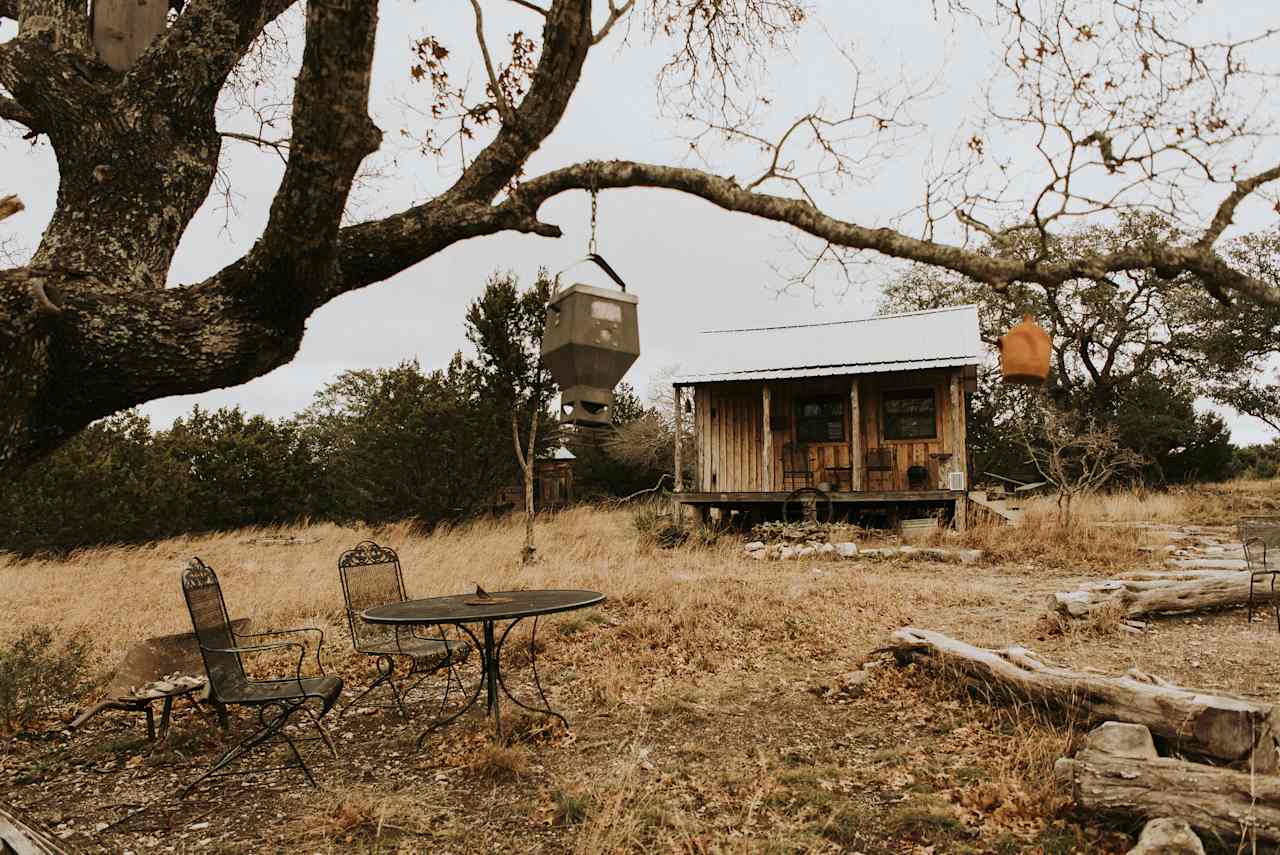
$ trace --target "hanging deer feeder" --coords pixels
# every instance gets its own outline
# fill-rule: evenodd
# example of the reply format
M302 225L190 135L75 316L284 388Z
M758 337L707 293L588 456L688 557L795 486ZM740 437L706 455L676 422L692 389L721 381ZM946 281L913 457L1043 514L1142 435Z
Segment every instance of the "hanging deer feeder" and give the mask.
M578 282L560 291L558 274L554 291L548 304L541 349L542 362L561 390L561 423L586 428L606 427L612 423L613 390L640 354L636 296L627 293L624 281L597 252L597 234L598 190L593 176L591 189L591 224L586 257L577 263L589 261L601 269L621 290L621 294Z
M587 257L602 268L622 289L620 293L579 283L554 292L548 305L541 350L543 362L562 391L561 422L584 427L603 427L612 423L613 390L640 354L636 296L626 293L625 284L601 257L593 253Z
M1030 314L1026 314L1021 322L998 340L1002 375L1005 382L1028 385L1041 385L1048 378L1050 363L1050 339L1047 333L1035 322Z
M128 70L166 28L171 0L94 0L91 7L91 27L93 42L100 59L114 71L121 72ZM175 8L181 8L182 2L173 4Z

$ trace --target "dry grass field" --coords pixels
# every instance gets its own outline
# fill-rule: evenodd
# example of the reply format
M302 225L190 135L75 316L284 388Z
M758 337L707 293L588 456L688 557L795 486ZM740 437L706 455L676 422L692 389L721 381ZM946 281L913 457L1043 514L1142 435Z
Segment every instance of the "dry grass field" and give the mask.
M1051 503L1032 506L1021 526L977 529L946 540L986 550L978 566L899 560L756 562L742 558L740 537L726 536L714 545L658 549L638 535L630 511L570 510L539 522L539 563L520 567L521 526L514 520L482 522L422 537L401 526L362 531L324 524L282 531L243 531L77 553L63 560L0 561L0 649L34 623L89 634L104 672L134 639L189 629L178 583L184 560L195 554L218 571L232 615L252 617L255 629L307 625L325 629L324 665L347 680L347 699L371 680L371 662L351 652L335 564L340 551L368 537L399 550L411 596L516 588L565 587L604 591L606 605L545 620L538 627L538 665L549 699L571 720L571 732L511 714L512 743L494 746L485 719L472 714L414 747L430 705L419 702L415 721L363 706L328 719L342 758L317 766L321 789L308 789L295 774L215 781L180 803L171 794L215 755L223 737L212 723L180 703L170 740L152 749L135 714L105 712L74 734L49 721L41 731L0 736L0 792L87 852L864 852L1124 852L1135 829L1075 813L1052 782L1052 762L1078 742L1080 729L1032 710L991 706L916 668L879 667L861 690L845 690L842 679L903 624L936 629L985 647L1020 643L1061 664L1118 672L1132 666L1184 684L1273 699L1280 687L1275 624L1245 621L1244 610L1165 618L1139 637L1097 625L1061 631L1044 617L1050 594L1114 572L1157 563L1168 537L1140 522L1191 524L1186 537L1230 550L1235 515L1277 510L1280 484L1254 482L1174 494L1096 498L1077 510L1083 523L1068 533L1055 526ZM514 692L530 693L524 659L508 648Z

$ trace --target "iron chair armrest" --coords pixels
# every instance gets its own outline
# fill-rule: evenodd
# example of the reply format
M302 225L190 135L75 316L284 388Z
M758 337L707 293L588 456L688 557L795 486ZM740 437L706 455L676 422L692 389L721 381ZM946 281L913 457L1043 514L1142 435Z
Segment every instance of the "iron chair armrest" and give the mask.
M295 667L295 675L291 677L265 680L249 680L254 683L273 683L296 682L300 696L306 696L302 683L302 668L307 650L306 645L296 642L283 641L271 644L243 646L239 646L228 648L212 648L201 645L201 649L209 652L242 654L261 652L286 648L298 648L298 657Z
M323 646L325 636L322 629L314 627L302 627L257 633L237 633L233 631L233 635L237 638L248 638L290 634L297 634L313 632L318 634L319 638L315 650L316 665L320 675L326 674L320 659L320 651Z
M402 637L406 635L415 639L427 641L438 641L448 643L443 624L434 625L436 631L433 635L428 628L416 625L396 627L396 645L401 654L407 656L414 655L404 651L401 642Z

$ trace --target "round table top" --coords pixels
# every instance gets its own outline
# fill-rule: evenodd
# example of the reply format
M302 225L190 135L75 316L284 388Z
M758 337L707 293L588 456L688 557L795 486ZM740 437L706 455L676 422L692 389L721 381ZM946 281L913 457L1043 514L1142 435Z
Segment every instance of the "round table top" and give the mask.
M595 605L606 600L605 595L595 591L566 589L543 589L539 590L499 591L490 592L490 596L508 601L482 605L470 605L465 601L475 601L476 594L463 594L404 601L375 607L364 611L361 616L370 623L427 625L445 623L462 623L512 619L568 611Z

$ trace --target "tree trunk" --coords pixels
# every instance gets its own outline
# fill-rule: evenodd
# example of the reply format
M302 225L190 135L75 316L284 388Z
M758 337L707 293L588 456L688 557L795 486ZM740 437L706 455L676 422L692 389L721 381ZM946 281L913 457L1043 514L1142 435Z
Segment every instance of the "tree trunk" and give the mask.
M1013 647L1000 651L979 648L928 630L906 627L895 631L891 648L900 661L916 661L953 670L979 690L1002 693L1051 708L1083 713L1090 721L1115 721L1141 724L1168 741L1173 750L1235 764L1251 764L1256 771L1273 771L1277 766L1278 723L1276 713L1270 704L1224 695L1214 695L1177 686L1133 672L1121 677L1102 676L1045 665L1025 648Z
M1088 747L1073 758L1061 758L1055 765L1055 776L1061 784L1070 786L1075 803L1083 809L1116 815L1148 819L1175 817L1185 820L1194 830L1232 840L1280 842L1280 777L1239 771L1168 758L1144 758L1119 755Z
M525 512L525 542L521 552L522 564L530 564L535 560L536 554L534 543L534 474L537 426L541 407L533 407L531 419L527 453L522 449L518 429L518 420L521 407L517 406L512 408L512 433L517 461L522 471Z
M1057 613L1073 618L1086 618L1104 609L1120 609L1127 618L1157 613L1218 608L1242 605L1249 601L1250 573L1238 571L1224 571L1189 579L1112 580L1087 586L1079 591L1054 593L1050 606ZM1269 593L1264 581L1257 592L1265 598Z

